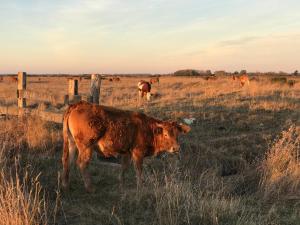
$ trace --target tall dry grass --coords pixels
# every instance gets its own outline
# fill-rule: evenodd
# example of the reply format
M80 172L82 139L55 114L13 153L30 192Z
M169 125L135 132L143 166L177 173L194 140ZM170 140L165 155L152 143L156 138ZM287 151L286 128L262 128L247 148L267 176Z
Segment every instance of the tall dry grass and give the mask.
M215 225L224 224L237 224L241 225L260 224L267 224L269 219L264 217L258 212L254 217L248 208L244 198L231 195L226 189L225 185L214 172L210 171L200 173L197 183L188 173L180 171L179 165L170 165L167 171L156 172L147 174L145 186L140 192L133 194L129 192L125 193L119 206L115 209L113 213L119 224L125 224L172 225L188 224L192 225L197 224ZM140 221L139 216L145 218Z
M262 176L260 184L265 198L271 198L280 198L278 197L289 198L293 197L299 199L300 193L300 126L293 125L287 130L282 132L281 136L276 140L274 142L270 149L266 154L265 158L261 164Z
M19 149L26 149L32 151L44 151L51 152L57 148L56 144L61 141L61 134L56 128L55 130L55 125L46 122L42 120L37 116L29 116L31 117L18 118L20 119L13 118L6 120L0 121L1 128L0 133L0 140L3 148L4 146L10 153Z
M210 182L206 183L207 185L195 184L187 177L184 179L180 179L173 177L165 176L162 184L159 184L158 179L154 179L154 187L153 189L155 197L155 212L157 224L161 225L174 224L178 225L181 224L219 224L219 220L223 222L230 221L235 217L236 219L236 214L244 210L238 198L234 198L226 195L220 186L213 191L209 187L211 182L213 183L215 179L214 177L210 177ZM246 220L239 218L243 223L240 224L246 224ZM208 178L207 173L203 177Z
M30 154L36 154L35 158L40 154L47 151L51 151L57 141L60 137L60 133L53 130L49 129L48 124L34 117L18 119L13 118L0 121L1 130L0 135L0 225L20 225L49 224L56 220L56 212L53 211L53 208L58 208L59 199L54 203L50 203L44 188L40 182L42 174L30 160ZM53 191L58 193L56 189Z
M0 153L0 225L21 225L44 224L48 224L47 206L45 197L43 194L42 188L39 181L39 175L33 177L27 170L22 168L16 155L14 157L14 164L11 158L13 153L9 151L12 146L9 142L11 140L7 139L0 142L2 146Z
M42 188L39 182L39 177L30 177L30 174L26 173L24 177L21 179L18 173L9 177L2 171L0 174L0 224L5 225L23 225L44 224L48 224L48 220L47 207L45 196L43 194Z

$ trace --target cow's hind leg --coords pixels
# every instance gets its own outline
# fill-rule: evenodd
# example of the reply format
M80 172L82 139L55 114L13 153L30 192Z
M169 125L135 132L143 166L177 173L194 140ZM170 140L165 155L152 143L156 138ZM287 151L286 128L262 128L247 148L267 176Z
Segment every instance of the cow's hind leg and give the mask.
M76 150L76 146L74 141L73 138L68 137L68 140L65 141L64 146L63 154L62 159L63 168L62 181L62 185L64 189L68 189L69 185L69 177L70 169L72 166L75 156Z
M92 181L89 173L88 173L87 169L92 157L92 148L84 146L85 145L77 145L79 153L78 155L77 162L77 166L79 167L84 183L87 192L94 192L95 190L93 186L92 185Z
M140 105L143 97L143 92L140 90L138 90L138 105Z

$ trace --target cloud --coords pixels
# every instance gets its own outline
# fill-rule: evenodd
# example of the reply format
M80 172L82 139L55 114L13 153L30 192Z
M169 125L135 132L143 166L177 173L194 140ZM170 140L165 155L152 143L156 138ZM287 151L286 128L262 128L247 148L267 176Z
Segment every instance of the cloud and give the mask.
M299 40L300 36L300 34L298 33L269 33L271 34L266 34L259 36L246 36L235 39L226 40L222 41L217 44L217 47L233 47L240 46L248 44L255 44L260 42L277 40L285 40L286 42L291 41Z
M246 37L242 37L237 39L226 40L219 42L218 46L225 47L230 47L243 45L259 40L257 39L261 39L263 37L255 36L244 36Z

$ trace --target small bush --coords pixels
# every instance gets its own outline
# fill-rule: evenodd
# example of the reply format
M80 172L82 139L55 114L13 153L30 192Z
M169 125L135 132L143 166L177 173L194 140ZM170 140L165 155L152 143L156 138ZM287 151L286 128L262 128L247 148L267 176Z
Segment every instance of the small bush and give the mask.
M187 70L180 70L175 72L174 75L175 76L198 76L200 75L198 71L190 69L185 69Z

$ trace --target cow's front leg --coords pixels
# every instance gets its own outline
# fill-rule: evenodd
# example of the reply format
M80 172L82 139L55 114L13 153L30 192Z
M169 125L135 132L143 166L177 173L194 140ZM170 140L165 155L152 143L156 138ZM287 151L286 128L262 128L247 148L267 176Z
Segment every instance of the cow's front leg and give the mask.
M130 159L131 161L130 155L122 155L121 158L121 171L119 177L120 184L120 188L123 189L124 183L124 176L125 172L128 168L130 164Z
M143 152L138 149L134 149L136 150L133 150L132 155L132 159L134 163L136 173L137 183L137 188L139 189L140 185L141 186L143 178L142 175L142 171L143 167L142 169L143 159L144 157Z

